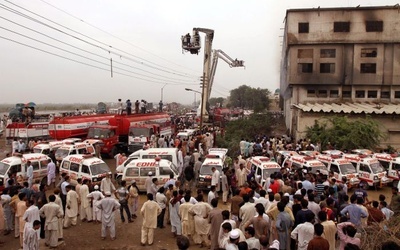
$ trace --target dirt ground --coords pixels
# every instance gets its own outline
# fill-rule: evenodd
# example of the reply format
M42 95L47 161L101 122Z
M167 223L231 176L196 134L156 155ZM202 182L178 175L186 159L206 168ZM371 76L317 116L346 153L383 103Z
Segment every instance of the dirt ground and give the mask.
M150 246L146 246L142 247L140 244L142 218L138 213L138 218L132 223L122 223L119 214L117 210L115 215L116 221L116 240L111 241L109 236L106 240L101 240L100 234L101 230L101 224L83 223L78 219L77 225L71 228L64 230L64 237L65 245L58 248L67 249L120 249L124 250L141 249L163 249L168 250L177 249L176 240L173 236L170 225L165 224L165 229L155 229L154 245ZM10 235L6 236L0 235L0 241L5 242L0 245L0 249L15 250L19 249L19 239L14 239L14 231ZM384 187L381 191L369 190L368 192L370 200L373 199L377 200L380 193L382 193L387 197L388 203L390 202L391 192L390 187ZM6 145L4 138L0 138L0 159L4 158L7 152L10 152L10 147ZM115 169L115 159L106 159L107 163L114 172ZM190 249L202 249L191 241ZM147 199L143 193L140 198L140 205ZM218 206L222 209L228 209L230 205L223 205L222 203ZM40 249L49 249L44 246L44 242L42 239ZM48 194L51 194L51 190Z

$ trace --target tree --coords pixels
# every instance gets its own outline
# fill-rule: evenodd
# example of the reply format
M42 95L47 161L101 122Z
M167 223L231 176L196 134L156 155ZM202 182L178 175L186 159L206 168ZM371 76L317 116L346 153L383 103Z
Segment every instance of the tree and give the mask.
M350 121L347 116L342 117L336 116L335 117L323 118L315 121L315 124L311 127L307 127L307 138L314 142L320 141L323 149L329 142L334 145L338 149L350 149L361 148L374 149L380 144L380 140L385 137L379 128L379 124L369 116Z
M210 98L209 101L210 106L216 106L218 102L220 105L220 107L222 107L226 99L222 97L216 97L218 98L212 97L214 98Z
M256 88L252 88L246 85L243 85L239 87L230 91L229 104L230 107L237 107L247 109L252 109L256 113L264 111L269 108L269 100L268 96L270 95L270 91L267 89Z

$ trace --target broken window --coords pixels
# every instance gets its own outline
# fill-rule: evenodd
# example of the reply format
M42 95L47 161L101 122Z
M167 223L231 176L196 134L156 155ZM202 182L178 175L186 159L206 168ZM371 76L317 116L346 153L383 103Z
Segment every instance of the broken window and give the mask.
M356 98L365 98L365 90L358 90L354 93L356 94Z
M376 71L376 63L361 63L360 68L360 73L374 73L375 75Z
M337 90L330 90L330 97L336 98L339 97L339 91Z
M381 98L388 99L390 98L390 91L381 91Z
M313 49L298 49L298 58L313 58Z
M320 58L335 58L336 56L336 49L321 49L320 52Z
M320 73L335 73L335 64L333 63L321 63L320 66Z
M372 90L368 90L367 94L368 96L368 98L377 98L377 91Z
M315 97L316 95L316 91L313 89L308 89L307 92L307 97Z
M383 21L366 21L366 32L382 32L383 30Z
M313 63L298 63L298 73L312 73L313 71Z
M309 33L309 23L300 22L299 24L298 22L298 33Z
M334 22L334 32L350 32L350 22Z
M377 48L363 48L365 49L361 49L361 57L377 57Z

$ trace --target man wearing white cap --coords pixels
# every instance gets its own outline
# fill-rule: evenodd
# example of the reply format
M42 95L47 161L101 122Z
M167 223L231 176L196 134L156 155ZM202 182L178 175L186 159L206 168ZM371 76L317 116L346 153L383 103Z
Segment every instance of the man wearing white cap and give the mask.
M153 193L151 192L152 178L153 174L150 170L150 172L148 172L148 176L145 181L145 186L147 194L148 193Z
M237 229L234 229L230 231L229 236L229 241L225 248L227 250L238 250L238 248L237 244L239 241L240 234L239 233Z
M102 217L101 219L102 223L101 236L103 240L106 238L107 233L106 231L108 227L110 231L111 240L115 240L115 222L114 211L119 209L120 205L120 204L116 199L112 198L111 197L111 192L106 190L105 195L106 197L99 202L99 204L97 204L97 208L101 209L102 211Z
M101 219L101 208L100 210L97 206L100 202L101 200L105 198L103 194L99 191L99 186L97 185L94 186L94 191L93 191L86 196L88 197L86 198L91 199L92 203L93 213L92 212L93 216L94 223L100 223Z

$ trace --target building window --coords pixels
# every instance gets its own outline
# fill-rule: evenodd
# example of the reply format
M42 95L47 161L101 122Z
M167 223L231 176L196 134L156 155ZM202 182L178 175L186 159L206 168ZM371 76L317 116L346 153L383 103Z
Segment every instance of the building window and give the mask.
M383 21L366 21L366 32L382 32L383 30Z
M318 97L327 97L327 90L318 90Z
M361 49L361 57L377 57L377 48L363 48L365 49Z
M320 66L320 73L335 73L335 64L333 63L321 63Z
M363 90L358 90L354 93L356 94L356 98L365 98L365 91Z
M377 91L368 90L367 95L368 93L368 98L377 98Z
M309 33L309 24L308 22L306 23L298 23L298 33Z
M336 56L336 49L321 49L320 52L320 58L335 58Z
M298 58L313 58L313 49L298 49Z
M337 90L330 90L330 97L336 98L339 97L339 91Z
M352 91L347 90L343 90L342 93L342 97L345 98L351 98L352 93L350 92Z
M298 66L298 73L312 73L313 71L313 64L311 63L299 63Z
M314 90L308 89L307 92L307 97L315 97L316 95L316 91Z
M363 73L374 73L375 75L376 71L376 63L361 63L360 68L360 72Z
M395 91L394 96L394 98L399 99L400 99L400 91Z
M390 91L381 91L381 98L388 99L390 98Z
M350 22L334 22L334 32L350 32Z

